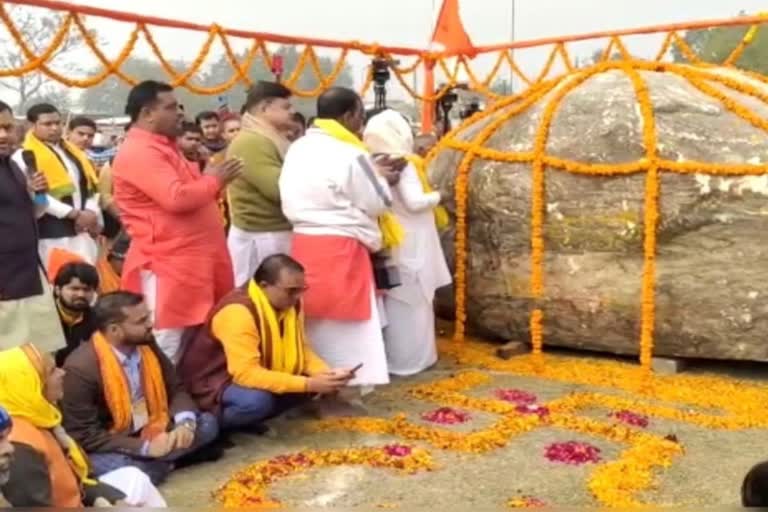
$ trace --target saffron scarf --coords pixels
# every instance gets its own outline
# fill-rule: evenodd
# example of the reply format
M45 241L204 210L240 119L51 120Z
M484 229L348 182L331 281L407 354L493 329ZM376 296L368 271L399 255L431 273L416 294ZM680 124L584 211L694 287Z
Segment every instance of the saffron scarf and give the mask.
M423 191L426 193L430 193L434 191L429 182L426 167L423 158L417 155L410 155L406 158L414 167L421 183ZM450 219L447 211L442 205L436 205L433 210L435 218L436 226L438 230L443 230L450 224Z
M303 315L294 307L280 314L275 311L261 288L254 280L250 280L248 286L248 294L255 307L258 316L257 320L261 344L260 350L265 367L271 370L294 375L302 375L305 371Z
M97 332L93 335L92 342L96 354L103 383L103 390L106 403L112 417L113 424L110 430L114 434L128 431L132 426L133 406L130 388L127 377L112 347L101 332ZM140 352L141 362L141 381L149 415L149 423L141 429L141 439L149 440L166 431L170 418L168 407L168 399L160 361L153 350L147 346L141 346L136 348Z
M39 429L50 430L68 457L71 466L80 482L91 485L96 483L88 478L90 470L86 456L78 444L68 436L61 425L62 417L61 412L44 397L44 385L46 377L44 368L43 357L34 345L28 344L0 352L0 402L10 416L25 419Z
M48 183L48 193L58 199L72 195L75 190L75 186L63 162L51 147L36 137L31 130L26 133L22 149L31 150L35 155L37 167L45 177ZM63 139L60 144L68 153L77 159L81 169L83 170L89 191L95 191L98 183L97 175L87 155L78 148Z
M395 216L390 212L385 212L379 216L378 222L382 235L382 244L384 249L389 249L401 245L405 237L405 233L403 228ZM327 134L341 141L352 145L368 153L368 149L365 145L358 137L336 121L332 119L316 119L313 125L322 130Z

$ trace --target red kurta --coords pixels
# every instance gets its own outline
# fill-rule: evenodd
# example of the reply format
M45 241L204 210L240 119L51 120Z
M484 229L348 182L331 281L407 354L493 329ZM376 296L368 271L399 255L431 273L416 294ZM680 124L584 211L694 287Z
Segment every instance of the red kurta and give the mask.
M204 323L208 313L219 300L234 287L232 266L226 243L217 202L222 186L218 179L210 176L201 176L194 163L187 161L179 151L174 140L135 127L130 130L113 163L114 197L121 213L121 220L131 238L122 276L122 289L141 293L140 270L149 270L157 276L155 327L161 329L185 327Z

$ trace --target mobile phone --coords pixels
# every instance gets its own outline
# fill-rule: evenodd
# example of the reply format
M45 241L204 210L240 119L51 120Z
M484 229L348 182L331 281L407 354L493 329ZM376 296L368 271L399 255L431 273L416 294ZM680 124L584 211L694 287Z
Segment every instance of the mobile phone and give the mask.
M360 363L352 369L350 373L354 374L363 367L363 363Z

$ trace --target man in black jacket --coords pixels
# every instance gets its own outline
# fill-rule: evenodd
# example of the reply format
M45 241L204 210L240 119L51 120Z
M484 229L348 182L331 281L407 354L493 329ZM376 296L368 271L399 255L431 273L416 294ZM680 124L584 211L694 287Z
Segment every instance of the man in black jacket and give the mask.
M0 349L7 349L32 341L41 349L52 352L64 346L64 340L52 295L38 258L38 243L37 218L45 208L44 202L35 203L35 191L42 198L47 187L46 179L39 173L29 177L10 159L17 141L14 116L9 106L0 101Z

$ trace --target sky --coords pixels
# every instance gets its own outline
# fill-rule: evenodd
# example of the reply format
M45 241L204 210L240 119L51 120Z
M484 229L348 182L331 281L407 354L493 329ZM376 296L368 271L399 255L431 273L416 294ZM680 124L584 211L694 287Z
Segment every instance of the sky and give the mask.
M388 45L427 47L441 0L194 0L178 1L138 0L80 0L75 3L125 11L128 4L132 12L205 24L217 23L225 27L310 37L371 42ZM767 0L515 0L460 0L461 14L468 33L475 44L480 45L561 35L704 19L732 17L742 10L752 13L768 10ZM172 57L193 59L205 39L201 33L163 29L153 29L165 54ZM89 18L87 23L101 34L108 55L116 56L132 27L128 24ZM515 51L515 56L525 73L536 74L546 59L548 48ZM661 36L640 36L625 40L631 52L642 57L653 57L661 44ZM571 55L587 56L605 44L602 40L568 45ZM368 58L357 55L350 60L358 83L362 81ZM479 73L488 72L493 63L493 58L479 58L475 65ZM149 56L147 44L141 44L136 55ZM395 86L390 94L401 98L404 92ZM235 49L247 47L246 40L234 43ZM215 56L222 54L221 46L215 46Z

